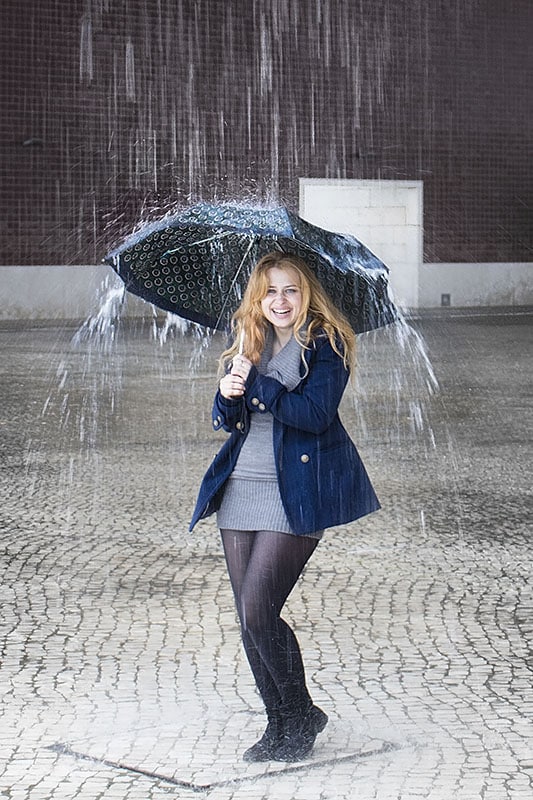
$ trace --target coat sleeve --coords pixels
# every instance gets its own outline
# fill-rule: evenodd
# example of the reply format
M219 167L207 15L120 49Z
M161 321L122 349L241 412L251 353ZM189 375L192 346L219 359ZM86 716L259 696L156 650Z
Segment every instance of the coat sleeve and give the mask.
M283 424L310 433L319 434L325 431L332 422L337 412L349 375L341 357L334 351L328 340L324 338L317 341L315 350L311 355L308 374L294 391L289 391L276 379L259 374L255 368L251 370L247 380L245 397L248 410L259 413L269 412Z
M240 398L235 400L224 398L218 389L214 401L212 411L212 423L215 430L223 429L228 432L232 432L236 429L244 433L247 428L247 424L248 414L244 399Z

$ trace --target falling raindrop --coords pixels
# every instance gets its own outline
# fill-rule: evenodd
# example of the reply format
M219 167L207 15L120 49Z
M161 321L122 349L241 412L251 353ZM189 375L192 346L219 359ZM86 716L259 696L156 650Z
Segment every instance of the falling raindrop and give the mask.
M93 81L93 35L91 15L87 13L82 16L80 32L80 46L79 69L80 80L85 80L89 82Z
M131 38L128 38L126 42L125 63L125 77L126 95L127 99L134 102L136 99L136 86L135 63L134 46Z

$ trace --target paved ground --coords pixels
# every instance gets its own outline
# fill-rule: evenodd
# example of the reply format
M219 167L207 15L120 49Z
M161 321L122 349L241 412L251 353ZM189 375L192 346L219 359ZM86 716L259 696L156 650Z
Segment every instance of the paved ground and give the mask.
M239 756L262 730L263 718L243 656L216 530L208 520L191 536L186 527L200 477L222 438L210 431L209 414L218 341L191 367L201 342L172 336L159 345L148 323L116 329L113 342L94 336L72 345L73 328L46 326L0 327L0 540L2 551L2 717L0 727L0 797L27 800L190 798L230 799L375 800L519 800L533 797L533 743L531 537L532 314L466 315L453 312L413 322L412 331L392 330L361 337L358 385L347 393L342 416L362 452L383 504L383 510L362 522L327 532L286 612L298 628L314 696L332 720L307 763L248 765ZM434 394L417 330L421 333L441 388Z

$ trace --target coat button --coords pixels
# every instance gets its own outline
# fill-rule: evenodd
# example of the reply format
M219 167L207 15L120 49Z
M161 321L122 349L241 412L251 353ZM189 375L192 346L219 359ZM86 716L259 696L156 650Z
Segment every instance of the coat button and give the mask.
M239 421L236 424L236 429L240 431L244 428L244 426L243 422Z
M266 409L266 408L265 404L261 403L259 403L258 408L261 411L265 411Z
M258 398L254 397L253 397L251 401L251 404L255 406L258 406L260 401L259 400Z
M304 453L304 454L301 455L300 459L302 463L308 463L310 459L309 455Z

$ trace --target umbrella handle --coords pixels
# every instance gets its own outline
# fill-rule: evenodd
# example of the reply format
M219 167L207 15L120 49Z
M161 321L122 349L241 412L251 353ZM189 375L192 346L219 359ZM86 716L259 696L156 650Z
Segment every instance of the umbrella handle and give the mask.
M238 353L240 355L242 355L244 351L244 347L245 335L244 329L242 329L240 335Z

